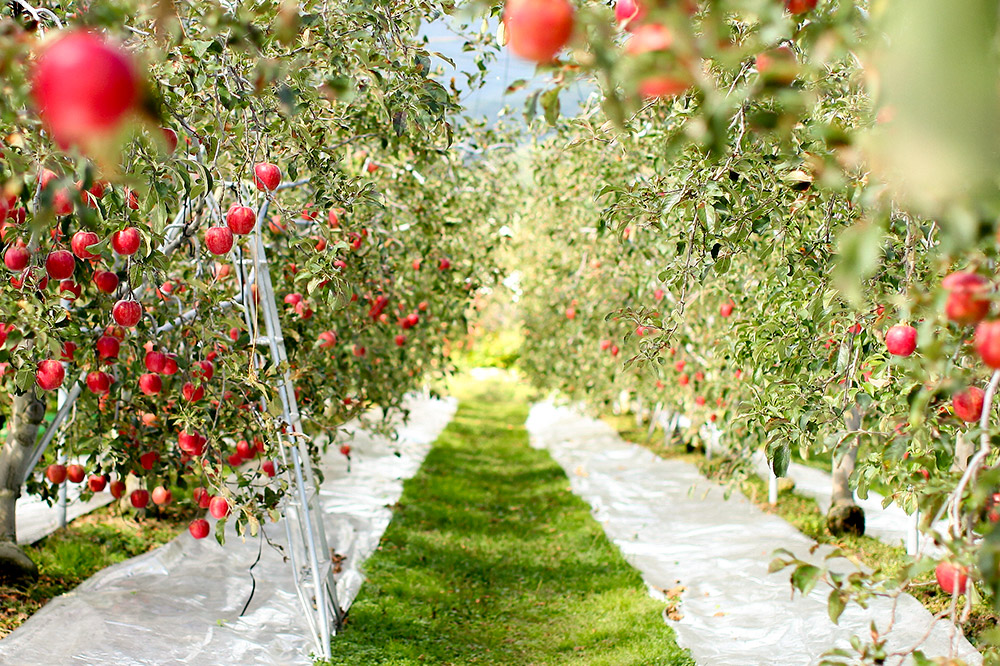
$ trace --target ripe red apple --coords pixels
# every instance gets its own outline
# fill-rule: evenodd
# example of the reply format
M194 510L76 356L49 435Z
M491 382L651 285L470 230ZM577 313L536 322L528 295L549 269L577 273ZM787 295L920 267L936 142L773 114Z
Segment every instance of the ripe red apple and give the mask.
M888 351L893 355L906 357L911 355L915 351L916 347L917 332L915 328L909 325L903 324L898 324L891 327L887 332L885 341Z
M113 307L112 314L115 321L121 326L128 328L136 326L142 318L143 312L142 306L138 301L121 299Z
M126 485L123 481L119 480L115 480L110 483L109 491L113 498L120 499L124 494L126 489Z
M241 440L237 442L236 448L236 452L242 459L249 460L255 456L256 450L245 440Z
M65 280L72 276L75 266L75 260L72 253L66 250L55 250L48 255L45 264L46 271L49 277L56 280Z
M995 369L1000 368L1000 320L980 322L975 330L974 345L976 351L987 365Z
M70 362L75 361L74 357L75 351L77 348L77 344L71 341L66 341L63 345L60 360Z
M968 577L968 569L963 566L957 565L947 562L940 562L935 569L935 576L939 585L946 594L954 594L957 587L959 595L965 593L967 587Z
M618 23L628 27L637 23L643 19L646 13L646 9L641 4L640 0L618 0L615 5L615 18Z
M786 9L792 14L800 14L812 10L817 4L818 0L785 0Z
M949 292L945 308L946 316L950 319L964 325L968 325L977 323L987 316L990 308L990 300L983 298L990 290L990 281L974 272L953 272L942 280L942 287Z
M114 251L120 255L126 256L130 256L134 254L139 250L141 243L141 235L139 230L134 227L129 227L113 233L111 243Z
M720 315L724 318L730 317L733 311L734 307L734 303L730 300L720 306Z
M350 445L346 444L340 446L340 453L346 457L350 456L352 450Z
M281 179L281 173L277 166L266 162L254 164L254 185L261 191L274 191L280 183Z
M91 475L88 479L88 488L95 493L103 491L106 487L107 481L106 477L102 475Z
M141 374L138 383L139 387L142 393L146 395L154 395L159 394L162 389L162 380L158 375L151 373Z
M120 352L120 343L118 339L112 336L104 335L97 340L96 347L99 359L117 359Z
M402 347L406 344L406 336L401 333L396 335L394 339L397 346Z
M7 268L14 272L20 272L26 268L31 258L31 253L24 247L16 245L10 245L4 253L4 262Z
M174 153L178 144L178 136L176 131L170 128L165 127L161 127L160 130L163 138L166 144L168 154Z
M227 254L232 249L234 242L233 233L228 226L220 226L207 229L205 233L205 245L210 252L216 255L220 255Z
M82 289L79 284L69 279L65 280L62 280L59 285L59 289L60 297L69 300L81 297Z
M673 35L666 26L656 23L640 26L626 44L626 52L632 55L638 55L643 53L668 50L673 44Z
M182 388L182 395L185 400L189 402L196 402L202 400L205 392L203 386L197 386L190 382L186 382Z
M274 461L268 459L263 461L261 465L261 469L263 473L269 477L274 477L276 473Z
M152 500L156 505L161 506L169 505L172 501L172 492L162 485L156 487L152 492Z
M86 385L91 392L98 395L105 395L109 393L112 382L111 376L106 373L99 371L92 371L87 374L86 379Z
M294 309L297 315L303 320L307 320L311 318L314 314L312 309L308 305L305 301L301 301L295 305Z
M211 361L203 360L195 362L192 366L192 377L202 379L205 381L211 380L214 375L214 365Z
M686 386L691 382L689 377L686 373L680 375L678 379L678 383L682 386Z
M65 372L61 361L51 360L44 360L38 363L36 374L36 381L39 387L45 390L54 390L61 386L65 377Z
M290 305L294 306L302 301L303 299L302 295L296 292L286 294L283 300L284 303Z
M140 455L140 465L144 470L149 471L153 468L156 462L158 462L160 457L158 453L154 451L148 451Z
M82 259L95 259L100 256L91 252L86 248L99 243L99 238L97 234L89 231L79 230L72 236L71 243L71 248L76 256Z
M423 301L418 304L418 310L422 312L426 312L429 306L429 304L425 301Z
M576 315L576 311L574 307L570 307L565 310L565 315L567 319L571 320L575 319Z
M66 469L66 476L69 481L73 483L81 483L84 479L86 475L85 470L80 464L71 464Z
M243 235L249 234L253 230L256 223L256 216L254 212L251 208L234 204L227 213L226 220L227 226L234 234Z
M94 274L94 281L99 291L108 294L114 293L118 287L119 283L119 278L114 272L102 270L97 270Z
M599 347L601 351L607 351L611 346L613 342L609 339L602 339L599 343Z
M199 540L207 537L210 531L210 526L207 520L203 519L196 519L191 522L188 529L192 537Z
M706 400L704 396L697 396L695 399L696 404L699 406L704 406L706 402Z
M167 354L166 356L161 374L170 375L176 374L179 370L175 354Z
M130 501L133 507L140 509L145 508L149 502L149 492L143 489L135 489L130 495Z
M45 47L36 62L32 77L32 93L42 119L56 141L63 147L75 144L86 144L95 137L114 133L126 115L140 100L139 81L129 55L121 49L109 43L97 34L82 29L66 33Z
M163 373L165 366L167 357L164 353L157 351L148 351L145 355L144 360L144 364L147 370L151 373Z
M45 474L46 478L52 483L57 485L62 483L66 480L68 473L66 466L61 464L50 464L46 469Z
M980 389L976 387L970 387L953 395L953 407L955 415L962 420L969 422L974 422L979 420L981 416L984 404L984 392Z
M353 355L356 357L364 357L366 354L366 347L355 344L353 348Z
M183 430L178 436L178 446L183 452L193 456L199 456L204 453L207 440L198 433L189 433Z
M610 349L610 354L614 357L618 356L619 350L618 346L613 344Z
M337 341L336 334L332 331L328 330L320 333L318 337L319 343L319 347L324 348L331 348L335 346Z
M211 499L209 506L209 511L214 518L218 519L222 519L228 516L230 509L227 501L224 497L216 496Z
M574 8L567 0L507 0L504 8L503 19L510 49L520 57L538 62L549 62L566 44L572 35L574 24Z

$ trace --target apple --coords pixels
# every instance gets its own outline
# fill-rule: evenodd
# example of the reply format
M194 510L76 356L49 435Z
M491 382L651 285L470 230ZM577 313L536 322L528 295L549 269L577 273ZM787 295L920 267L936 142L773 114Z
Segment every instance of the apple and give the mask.
M638 28L628 42L626 46L626 52L632 55L637 55L649 52L662 51L668 50L673 44L673 35L665 25L653 23Z
M340 446L339 452L346 457L350 456L352 450L350 445L346 444Z
M119 480L115 480L110 483L109 491L113 498L120 499L124 494L126 489L126 485L123 481Z
M114 293L118 287L119 283L119 279L116 273L104 270L96 270L94 274L94 281L99 291L108 294Z
M227 457L227 462L231 467L235 468L240 466L243 462L243 458L239 454L234 452Z
M117 359L120 352L120 341L115 337L107 335L103 335L97 340L96 347L99 359Z
M1000 320L984 321L978 324L975 330L974 343L975 350L986 364L995 369L1000 368Z
M158 375L151 373L145 373L140 376L138 382L139 387L142 393L146 395L154 395L159 394L162 389L162 381Z
M134 254L139 250L141 243L141 235L138 229L134 227L128 227L120 231L114 232L111 242L113 250L120 255L126 256L130 256Z
M150 471L158 461L160 457L158 453L154 451L148 451L139 456L141 466L145 471Z
M214 375L214 365L211 361L205 360L195 362L192 366L192 377L202 379L205 381L211 380Z
M730 317L733 311L734 307L734 303L730 300L720 306L720 315L724 318Z
M186 382L182 388L182 395L185 400L189 402L196 402L202 400L205 392L203 386L197 386L190 382Z
M168 154L174 153L178 144L178 136L176 131L170 128L165 127L161 127L160 130L163 138L166 144Z
M256 451L246 440L240 440L236 446L236 453L242 458L248 460L252 459L255 455Z
M170 490L161 485L156 487L152 492L152 500L156 505L161 506L169 505L172 501L172 494Z
M92 475L87 479L88 488L95 493L103 491L106 487L107 481L106 477L102 475Z
M422 312L426 312L429 306L429 304L425 301L423 301L418 304L418 310Z
M640 0L618 0L615 5L615 18L618 23L628 28L632 24L637 23L643 19L646 13L646 9L641 4Z
M281 173L277 166L266 162L254 164L254 185L261 191L274 191L280 183L281 179Z
M276 474L275 465L273 461L268 459L263 461L261 465L261 469L263 473L269 477L273 478Z
M141 101L139 78L129 56L124 50L110 44L96 33L85 30L73 30L44 47L35 64L32 76L32 94L42 119L56 141L63 148L76 144L83 144L97 137L110 135L116 132L124 118Z
M191 522L188 529L189 532L194 539L202 539L207 537L210 531L210 526L207 520L203 519L196 519Z
M79 230L72 236L70 245L73 252L79 259L96 259L100 255L90 252L87 248L98 244L100 240L96 233L88 231Z
M24 247L17 245L10 245L4 253L4 262L7 268L14 272L20 272L26 268L31 258L31 253Z
M614 357L618 356L619 350L618 346L613 344L610 349L610 354Z
M980 389L976 387L970 387L953 395L953 409L956 416L961 419L968 422L974 422L980 419L984 405L984 392Z
M227 211L226 224L233 234L244 235L251 233L256 225L256 216L252 208L235 204Z
M167 354L166 356L161 374L169 375L173 375L177 373L179 369L176 359L176 355L172 354Z
M167 357L164 353L157 351L147 351L144 358L144 364L147 370L151 373L163 373L167 359Z
M311 318L314 314L312 309L308 305L305 301L301 301L295 305L294 309L297 315L303 320L307 320Z
M318 337L319 343L319 347L324 348L332 348L336 345L337 339L336 335L331 329L320 333Z
M916 348L917 331L914 327L904 324L898 324L891 327L888 331L885 338L886 346L891 355L906 357L912 355Z
M968 570L966 567L946 562L940 562L935 569L935 576L939 585L946 594L954 594L957 587L959 595L965 593L967 587L968 577Z
M681 374L678 379L678 383L682 386L686 386L690 383L690 379L688 375L686 374Z
M785 0L785 8L792 14L799 14L807 12L815 8L817 4L818 0Z
M135 191L125 187L125 194L126 204L130 209L135 210L139 210L139 204L138 197Z
M77 344L71 341L66 341L63 345L60 358L63 361L71 362L75 360L74 357L75 351L77 348Z
M85 470L80 464L71 464L66 469L66 476L69 481L73 483L81 483L84 479L86 475Z
M45 390L54 390L61 386L65 378L65 372L61 362L54 360L44 360L38 363L36 374L36 381L39 387Z
M698 395L695 399L695 403L699 406L703 406L706 404L706 400L704 396L703 396Z
M355 357L364 357L366 354L366 347L355 344L353 348L353 352L352 352Z
M46 272L50 278L57 280L64 280L71 277L75 267L75 260L73 255L70 251L64 250L55 250L48 255L46 259L45 266Z
M138 301L122 299L115 303L112 312L113 318L119 325L128 328L136 326L142 318L143 312L142 306Z
M224 255L231 251L234 243L233 233L228 226L220 226L207 229L205 233L205 243L207 248L212 254L219 255Z
M303 299L302 295L296 292L285 295L283 301L285 304L292 305L293 307L302 301Z
M183 452L193 456L199 456L204 453L207 440L198 433L189 433L183 430L178 436L178 447Z
M222 519L229 515L230 509L228 502L224 497L218 496L212 498L209 504L209 511L214 518L218 519Z
M574 26L574 8L567 0L507 0L504 8L503 19L509 46L515 54L525 59L540 62L549 62L564 47L571 37Z
M140 509L145 508L149 502L149 492L143 489L135 489L130 495L130 501L133 507Z
M99 371L92 371L87 374L86 379L86 385L91 392L98 395L105 395L109 393L112 382L111 376L106 373Z
M53 484L57 485L62 483L66 480L68 473L66 466L61 464L50 464L46 469L45 474L46 478Z
M609 339L602 339L599 343L599 347L601 351L607 351L611 346L613 342Z
M68 300L72 300L80 297L82 290L81 286L72 280L68 279L60 281L59 288L60 297Z
M571 320L575 319L576 315L576 311L574 307L570 307L565 310L565 315L567 319Z
M406 342L406 336L401 333L395 336L394 340L396 345L400 347L404 346Z
M987 316L990 308L990 300L981 297L986 295L990 289L990 281L974 272L952 272L942 280L942 287L949 292L945 308L946 316L951 320L964 325L968 325L977 323Z

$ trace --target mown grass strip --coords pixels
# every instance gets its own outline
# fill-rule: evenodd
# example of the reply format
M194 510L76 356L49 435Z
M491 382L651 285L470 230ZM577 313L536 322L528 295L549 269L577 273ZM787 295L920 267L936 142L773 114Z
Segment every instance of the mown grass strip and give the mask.
M663 604L650 598L638 573L627 564L591 516L586 504L570 492L566 476L547 454L530 448L524 425L528 410L526 397L507 382L464 383L457 392L461 402L456 416L437 441L419 473L407 483L379 550L366 564L367 580L349 614L345 629L333 642L332 665L485 664L611 666L693 664L688 654L676 645L674 634L662 618Z

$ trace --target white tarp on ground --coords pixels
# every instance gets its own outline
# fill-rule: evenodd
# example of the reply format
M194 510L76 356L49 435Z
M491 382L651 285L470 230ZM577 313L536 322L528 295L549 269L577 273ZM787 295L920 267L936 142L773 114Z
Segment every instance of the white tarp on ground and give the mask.
M651 589L667 590L681 584L687 587L681 598L682 620L672 623L681 645L690 649L697 663L713 666L786 665L817 664L822 654L833 647L849 648L849 639L854 633L867 638L871 620L884 630L892 613L889 600L877 600L866 610L851 604L835 626L827 615L828 586L821 582L808 597L791 593L788 570L768 575L767 569L775 549L784 547L806 561L818 561L831 549L821 546L813 556L808 551L814 543L778 517L764 513L735 491L727 501L720 486L704 479L692 464L660 458L641 446L624 442L606 423L583 417L570 409L543 403L533 406L527 425L535 447L547 449L568 474L574 492L591 504L596 518L630 563L638 569ZM888 645L893 650L916 645L931 625L932 615L914 598L903 596L896 610L896 621ZM938 622L921 645L928 655L946 655L951 649L953 626ZM962 636L954 635L957 653L971 664L980 664L982 659Z
M25 494L22 490L22 496L16 502L16 513L17 542L22 545L36 542L59 528L59 509L57 505L49 505L38 496ZM107 490L93 495L91 499L84 501L79 497L84 484L74 484L67 482L67 522L75 519L111 502L113 498Z
M292 572L279 553L265 544L255 569L256 591L246 615L238 617L252 590L248 569L258 555L258 539L242 543L232 532L223 548L210 537L197 542L186 533L163 547L101 571L72 592L52 601L0 643L0 663L21 666L76 664L112 664L116 666L182 664L205 666L244 664L265 665L308 664L313 645L293 584ZM344 607L356 597L363 578L359 566L374 551L392 516L389 507L399 499L403 480L414 476L437 436L455 413L454 400L410 399L411 421L398 429L398 442L357 431L352 441L351 472L334 445L322 463L325 479L320 492L331 549L347 558L338 577L338 598ZM275 543L285 544L284 527L269 523L266 534Z

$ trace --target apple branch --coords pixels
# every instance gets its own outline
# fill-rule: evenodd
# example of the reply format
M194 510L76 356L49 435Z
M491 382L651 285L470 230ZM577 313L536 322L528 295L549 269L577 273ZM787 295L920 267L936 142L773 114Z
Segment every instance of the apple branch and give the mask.
M988 429L992 404L997 388L1000 383L1000 370L995 370L991 378L985 394L982 412L979 425L981 430L980 441L980 448L970 461L958 484L948 500L949 530L955 538L960 538L961 534L960 523L960 507L962 497L971 479L978 473L979 469L984 463L991 450L990 437Z

